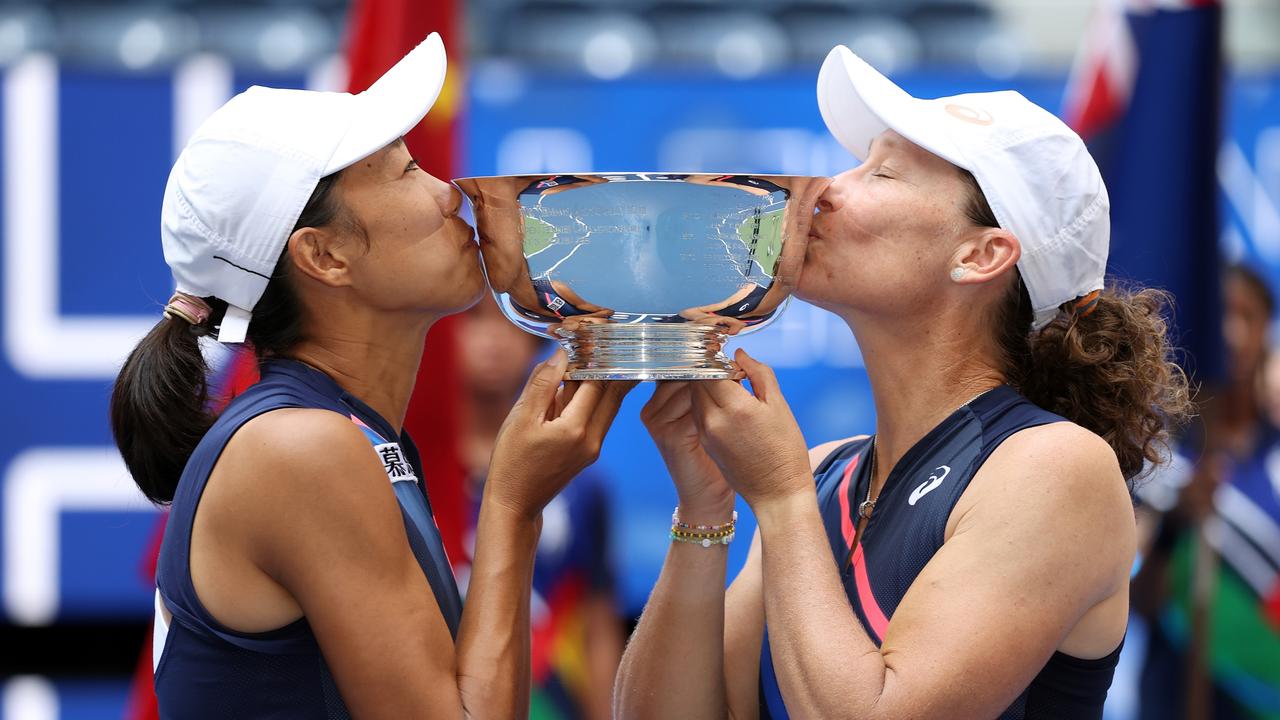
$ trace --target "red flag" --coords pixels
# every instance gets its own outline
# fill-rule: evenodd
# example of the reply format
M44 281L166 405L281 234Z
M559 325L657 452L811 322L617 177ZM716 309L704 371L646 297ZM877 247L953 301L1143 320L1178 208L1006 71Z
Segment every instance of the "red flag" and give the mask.
M427 172L446 181L455 176L458 121L462 82L461 64L463 36L457 4L453 0L356 0L352 5L347 52L350 92L358 92L368 87L431 32L439 32L449 53L449 68L443 90L425 120L405 137L409 150ZM458 373L455 345L456 319L447 317L436 324L429 334L405 424L422 452L431 505L449 557L456 561L464 557L462 541L466 523L465 470L460 455L460 419L464 402L456 380Z
M1264 615L1278 631L1280 628L1280 581L1276 582L1268 596L1263 599L1264 605Z

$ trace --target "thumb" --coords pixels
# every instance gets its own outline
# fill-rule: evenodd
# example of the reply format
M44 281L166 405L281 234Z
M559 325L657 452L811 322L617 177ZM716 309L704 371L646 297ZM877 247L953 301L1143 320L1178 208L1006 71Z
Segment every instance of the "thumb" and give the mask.
M739 348L735 354L735 361L746 374L756 398L767 402L772 398L781 396L780 388L774 371L768 366L752 357L743 349Z
M563 380L567 363L567 356L563 349L558 349L550 358L534 368L516 405L523 413L533 417L545 417L548 410L555 401L557 390Z

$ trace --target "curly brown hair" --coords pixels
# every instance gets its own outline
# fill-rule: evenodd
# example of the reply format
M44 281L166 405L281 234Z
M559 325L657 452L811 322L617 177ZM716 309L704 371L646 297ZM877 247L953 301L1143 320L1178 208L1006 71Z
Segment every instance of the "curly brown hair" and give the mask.
M1170 294L1158 289L1128 287L1109 278L1091 311L1078 314L1072 301L1061 305L1057 315L1039 331L1032 331L1033 309L1021 276L1017 275L994 313L997 342L1005 363L1006 381L1039 407L1061 416L1101 436L1114 451L1125 479L1130 481L1142 471L1145 462L1160 463L1169 457L1169 432L1189 419L1193 412L1188 379L1176 361L1164 313L1174 306ZM971 191L965 214L978 226L1000 227L975 178L965 172Z

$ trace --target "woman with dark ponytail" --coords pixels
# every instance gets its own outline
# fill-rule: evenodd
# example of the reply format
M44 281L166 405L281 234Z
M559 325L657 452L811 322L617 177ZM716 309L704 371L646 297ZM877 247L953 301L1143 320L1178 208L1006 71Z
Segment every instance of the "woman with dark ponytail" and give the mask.
M154 662L160 713L175 718L518 717L529 712L529 587L542 508L575 474L593 461L628 385L561 384L566 362L562 354L537 367L497 440L481 508L467 606L464 612L422 482L425 463L401 428L428 330L437 319L470 307L485 289L474 232L459 216L460 192L419 169L400 138L424 117L443 85L446 52L435 33L359 96L254 87L232 99L197 130L175 163L164 194L161 235L177 288L160 321L129 356L115 385L111 409L112 430L127 465L145 496L171 508L158 563ZM202 342L248 343L259 359L261 379L217 414L212 411Z
M614 693L618 716L797 717L1099 718L1125 635L1136 530L1129 484L1146 464L1165 460L1167 432L1190 412L1187 380L1174 362L1166 332L1167 294L1122 286L1104 278L1109 240L1109 202L1100 174L1079 137L1056 118L1012 91L922 100L911 97L842 46L830 53L817 79L819 105L829 130L862 164L834 178L818 203L796 294L842 317L858 340L876 405L875 433L827 443L808 451L771 369L738 352L752 389L727 381L667 384L659 388L642 415L671 472L679 500L667 562L621 665ZM751 505L759 525L745 566L726 593L724 541L732 538L734 493Z

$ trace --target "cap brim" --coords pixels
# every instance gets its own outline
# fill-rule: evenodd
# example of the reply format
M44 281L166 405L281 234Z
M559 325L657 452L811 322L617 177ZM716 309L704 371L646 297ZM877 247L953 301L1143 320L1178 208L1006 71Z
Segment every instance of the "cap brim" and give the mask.
M866 161L873 140L887 130L892 130L928 151L960 167L966 167L966 160L944 129L934 123L926 101L913 97L841 44L831 50L820 69L817 85L818 105L826 126L839 143L860 161Z
M443 87L446 75L447 57L444 45L438 33L433 33L397 63L369 88L353 97L352 123L325 167L323 175L328 175L343 169L383 148L415 127L433 106Z

